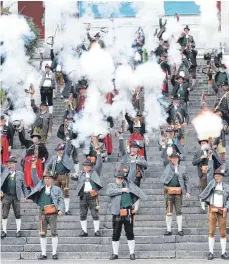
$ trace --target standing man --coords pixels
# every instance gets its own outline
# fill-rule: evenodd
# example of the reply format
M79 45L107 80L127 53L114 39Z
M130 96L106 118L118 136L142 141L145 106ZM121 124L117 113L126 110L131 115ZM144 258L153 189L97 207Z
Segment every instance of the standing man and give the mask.
M36 117L35 123L33 125L33 131L40 134L42 143L46 144L47 138L48 137L50 137L52 133L53 119L53 118L52 114L48 112L48 104L45 102L41 102L40 106L40 110L35 104L35 100L33 98L31 101L31 107L32 107L34 112L37 116Z
M213 152L210 150L209 141L208 139L202 139L198 141L200 145L200 150L198 150L195 154L193 158L192 164L197 167L197 171L199 179L199 188L201 194L207 186L207 172L210 167L209 166L209 157L211 156L213 159L213 164L214 170L218 169L221 165L222 163L216 151ZM205 210L205 202L201 202L201 207L204 212Z
M47 165L46 166L46 171L51 171L54 176L54 184L59 187L60 187L64 194L65 211L65 215L71 215L71 213L69 209L70 204L69 187L69 174L72 169L73 169L74 165L72 159L70 158L71 150L71 142L69 138L70 137L66 137L66 144L58 144L55 150L57 151L57 155L52 156Z
M5 165L6 165L7 160L9 159L10 153L12 147L13 139L13 132L11 128L11 127L6 125L6 119L4 115L1 115L0 127L1 143L1 163Z
M183 194L187 193L186 194L186 198L189 199L190 197L190 188L188 182L188 177L186 171L186 167L179 165L179 155L175 150L170 157L170 163L166 167L161 177L161 181L164 185L164 194L166 205L167 214L166 217L167 230L164 235L168 236L172 235L171 228L172 222L172 218L173 206L175 207L177 223L178 227L178 235L183 237L184 233L182 227L182 208Z
M47 64L45 67L45 71L43 74L40 84L39 89L40 87L41 100L42 102L46 102L46 100L48 101L49 111L50 114L53 114L53 90L56 89L57 89L57 85L55 76L53 72L51 70L50 66Z
M32 188L30 187L35 187L35 185L32 179L31 169L33 160L36 160L36 167L37 173L40 179L42 179L44 170L44 165L48 158L49 153L48 152L44 143L41 143L41 138L40 134L34 133L31 136L32 140L30 140L26 139L23 132L19 130L19 138L21 142L26 148L26 152L25 157L22 161L22 165L24 173L25 184L28 189Z
M99 197L98 197L100 189L103 187L100 178L100 173L102 166L102 160L101 155L99 149L97 149L97 156L95 166L92 161L88 159L85 160L83 164L83 172L79 173L79 176L72 178L78 182L76 193L80 199L80 222L82 230L79 236L82 237L88 237L87 228L87 217L88 209L90 208L94 226L94 234L97 238L101 236L99 229Z
M207 177L208 177L208 184L204 191L200 195L201 200L209 205L208 217L209 223L209 251L208 260L214 260L214 253L215 235L217 223L219 227L220 233L220 241L222 252L221 259L229 260L229 256L226 252L226 240L227 242L226 233L227 219L227 215L229 208L229 185L223 183L224 172L219 167L215 172L213 168L213 164L212 156L209 157L210 166Z
M112 245L113 249L113 253L109 260L118 259L119 246L119 242L123 224L125 230L129 248L130 254L130 260L135 260L135 239L133 230L134 224L134 217L136 210L134 205L139 198L144 199L142 200L147 200L146 195L142 192L140 188L127 179L128 173L128 169L120 169L115 176L115 183L109 183L106 193L111 199L110 210L113 218L112 220L113 226Z
M188 33L190 33L190 29L188 25L184 28L184 29L183 33L182 33L177 42L181 45L181 51L183 52L187 46L191 44L195 44L195 42L193 36Z
M2 226L3 232L2 230L1 237L2 239L6 237L7 235L7 222L10 209L12 203L12 205L13 209L16 220L16 225L17 229L16 233L16 237L21 237L21 223L20 202L22 191L23 193L25 198L27 195L27 190L24 183L24 176L22 172L17 170L16 169L16 165L17 161L15 157L11 156L7 161L7 167L6 167L2 165L1 170L1 187L0 196L2 200Z
M98 43L102 49L106 48L106 46L103 40L101 40L101 37L99 32L97 32L94 36L94 38L91 37L89 33L90 28L89 30L88 28L87 36L89 41L90 41L90 45L89 50L91 46L93 43Z
M41 180L27 198L34 201L38 205L40 210L39 212L40 224L39 222L40 230L40 243L42 252L38 259L43 260L47 259L46 253L47 239L46 234L47 236L47 228L49 224L51 232L52 238L52 258L56 260L58 259L57 252L58 241L57 226L57 216L61 216L64 210L64 201L63 194L60 188L53 184L53 175L50 173L45 173L43 176L43 180ZM33 170L34 177L38 178L34 169Z

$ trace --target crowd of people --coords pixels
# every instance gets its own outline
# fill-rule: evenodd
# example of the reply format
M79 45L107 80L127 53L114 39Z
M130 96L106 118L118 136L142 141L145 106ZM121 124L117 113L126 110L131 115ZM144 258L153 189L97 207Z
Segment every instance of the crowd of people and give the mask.
M110 209L113 229L112 240L113 253L109 260L118 259L119 251L119 242L123 224L126 233L131 260L135 259L135 245L134 230L135 216L139 213L140 199L146 200L147 196L141 189L141 181L148 166L145 139L146 127L144 115L144 87L136 86L131 101L137 114L132 117L128 112L124 115L121 126L116 135L119 139L120 164L114 173L115 181L104 187L100 178L103 162L108 162L108 158L113 152L111 134L103 135L93 135L78 148L72 143L78 136L73 127L75 116L79 117L84 114L84 107L87 100L87 90L90 80L84 77L74 84L63 70L60 53L55 52L51 46L51 65L46 65L39 85L41 100L40 108L36 104L34 98L35 89L32 84L29 91L31 98L31 106L36 116L36 120L30 130L31 139L27 139L24 127L21 121L9 123L6 115L1 115L1 174L2 226L1 239L7 237L7 221L11 204L14 211L17 226L16 237L21 237L21 224L20 199L22 191L26 200L31 200L39 206L39 231L41 250L40 260L46 260L47 228L49 224L52 237L52 251L53 259L58 259L57 250L58 242L57 221L60 214L71 215L69 184L71 180L77 182L76 194L79 198L80 210L81 237L87 237L87 215L90 208L94 226L94 236L100 237L99 204L99 193L102 188L107 187L106 193L110 198ZM165 26L160 20L160 30L158 36L158 47L148 55L144 47L145 39L144 31L140 28L132 45L134 52L132 63L133 68L137 68L139 64L145 63L151 56L156 58L165 77L161 86L162 100L161 106L167 114L167 124L161 125L158 142L164 170L161 174L161 181L164 186L164 195L166 207L166 228L165 236L171 236L173 207L175 210L179 236L185 235L182 226L182 205L183 195L190 199L190 185L185 164L185 129L190 124L189 111L189 98L192 91L197 88L197 52L194 38L190 33L190 26L185 26L181 35L177 41L180 46L181 65L169 65L167 58L170 45L168 41L163 39L163 33ZM228 132L229 112L229 106L228 102L229 90L228 77L225 70L226 66L222 62L222 52L214 54L214 73L209 62L209 53L205 54L207 64L208 86L212 88L217 98L216 105L207 107L214 108L213 112L221 118L224 125L220 135L216 138L198 138L200 148L193 157L193 166L196 166L199 179L200 201L203 212L208 208L209 222L209 260L214 258L214 240L217 223L219 227L222 252L221 259L229 260L229 256L226 252L226 235L227 213L229 209L229 186L222 181L226 171L226 141L225 136ZM62 140L55 148L56 154L50 157L47 142L52 134L53 120L53 101L59 88L60 96L66 101L66 109L63 115L63 121L59 126L57 134L57 141ZM20 143L26 150L25 156L21 162L22 171L15 168L19 160L10 154L13 144L14 132L18 132ZM88 31L89 46L81 45L77 46L76 51L77 57L91 49L97 44L103 49L107 49L98 32L92 38ZM114 79L114 91L106 94L106 104L112 104L117 92ZM84 152L85 157L81 171L78 156L80 149ZM105 118L109 124L110 129L114 127L115 120L109 116ZM202 110L207 111L205 96L203 93ZM128 138L127 143L124 137L128 129ZM125 128L126 122L129 129Z

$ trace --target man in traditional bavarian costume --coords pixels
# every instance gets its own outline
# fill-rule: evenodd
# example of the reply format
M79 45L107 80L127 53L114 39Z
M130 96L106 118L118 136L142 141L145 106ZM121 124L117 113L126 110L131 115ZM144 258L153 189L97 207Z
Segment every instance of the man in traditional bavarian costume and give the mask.
M183 52L189 45L194 44L195 44L195 42L193 36L188 33L190 33L190 29L188 25L184 28L184 29L183 33L182 33L177 42L181 45L181 51Z
M32 99L31 102L31 107L32 107L34 112L37 116L36 117L35 123L33 125L33 132L39 133L41 136L42 142L45 143L46 143L48 135L50 137L52 133L53 120L53 116L48 111L48 104L45 102L41 102L40 107L40 108L36 106L34 99Z
M171 93L171 96L173 96L173 98L176 94L178 98L179 96L180 102L180 103L184 103L186 107L186 105L189 100L189 93L190 89L189 84L188 82L184 82L184 77L179 74L176 78L177 81L175 81L175 75L171 80L171 84L173 85L173 89Z
M209 205L208 217L209 225L209 251L208 260L214 260L214 253L215 235L217 223L218 222L220 233L220 240L222 252L221 259L229 260L229 256L226 252L226 244L227 240L226 235L227 215L229 208L229 185L224 183L223 184L224 171L219 168L214 171L213 166L213 162L212 157L209 157L210 163L208 174L208 184L204 191L200 195L201 200Z
M64 123L60 125L60 126L57 133L57 137L58 137L64 141L66 141L66 138L69 137L71 141L71 142L77 138L77 134L73 132L74 116L70 113L69 113L64 120ZM71 145L71 154L74 165L75 174L77 175L79 172L79 163L78 154L78 150L72 143Z
M40 236L41 254L38 259L43 260L47 259L46 253L47 239L46 234L47 236L47 228L49 224L51 232L52 238L52 259L58 259L57 252L58 241L57 226L57 216L61 216L64 210L64 202L63 193L60 188L53 184L53 176L50 172L43 174L43 180L40 181L33 190L27 198L34 201L38 205L40 209L39 215L40 219L39 226L40 224ZM36 170L33 169L33 176L38 178L36 174Z
M6 237L7 235L7 222L10 209L12 203L12 205L13 209L16 220L16 226L17 228L16 237L21 237L21 221L20 206L20 202L22 191L23 193L25 198L28 194L28 193L24 183L24 176L22 172L15 169L17 161L15 157L11 156L7 161L7 167L6 167L2 164L1 171L1 189L0 194L2 201L2 226L3 232L2 230L1 237L2 239Z
M44 170L44 164L47 160L49 155L47 150L45 144L40 142L41 138L40 134L34 132L31 136L32 140L30 140L26 139L23 132L19 131L19 138L22 143L26 148L26 152L25 157L22 161L22 165L24 172L24 174L25 184L28 189L35 186L32 180L31 169L33 160L36 160L36 167L39 178L42 179Z
M213 159L213 164L214 170L218 169L221 165L222 163L216 151L212 152L210 149L209 143L209 139L202 139L198 141L201 149L196 152L193 158L192 164L194 165L192 166L197 166L197 171L199 179L199 188L201 193L206 187L207 185L207 173L209 166L209 161L210 163L209 157L211 156ZM205 211L205 202L201 202L201 207L203 211L204 213Z
M111 199L110 211L113 217L112 221L113 223L113 230L112 241L113 253L110 258L110 260L118 259L119 246L119 242L123 224L125 230L129 248L130 254L130 260L135 260L135 239L133 230L134 224L134 217L136 210L134 205L136 201L140 198L144 200L147 199L146 195L142 192L140 188L127 179L128 173L128 169L125 168L118 171L115 176L115 183L109 183L106 193Z
M161 136L161 142L159 142L160 146L160 150L162 150L161 158L163 159L163 164L165 168L168 164L170 160L170 157L174 150L178 153L180 154L180 160L184 160L185 158L185 151L183 146L180 141L183 136L183 132L181 128L182 127L178 127L177 133L175 135L175 128L173 125L169 125L166 130L166 136Z
M69 209L70 202L69 193L69 174L72 169L73 169L74 165L72 160L70 156L71 152L71 142L69 138L70 137L66 137L66 144L58 144L55 150L57 151L57 155L52 156L47 165L46 166L46 171L51 171L54 176L54 184L59 187L60 187L64 194L65 211L65 215L71 215L71 213Z
M49 109L49 113L52 114L53 114L53 90L58 88L57 87L56 80L55 76L51 70L49 65L47 64L45 67L45 71L43 74L40 84L40 86L41 101L45 103L47 98Z
M2 115L1 118L0 128L1 144L1 163L5 165L6 165L6 161L7 161L10 155L11 147L12 149L13 137L13 132L11 128L11 127L6 125L6 119L4 115Z
M99 229L99 200L98 193L99 195L99 190L103 187L100 178L100 173L102 166L102 161L101 154L98 148L97 153L96 165L90 159L86 159L83 164L83 170L78 176L73 179L78 181L77 190L77 194L80 199L80 222L82 230L79 236L82 237L88 237L87 228L87 217L88 209L90 208L94 226L94 234L97 238L101 236Z
M119 144L120 150L123 155L123 157L121 163L121 167L129 168L128 179L130 181L134 183L140 188L141 179L144 177L144 170L146 170L148 165L147 162L144 157L139 155L138 153L141 148L144 148L144 142L137 140L131 142L130 147L129 153L126 152L124 147L124 143L123 139L119 138ZM139 207L139 200L138 200L135 205L135 210L138 211Z
M162 94L164 95L168 95L169 91L168 90L168 79L170 78L171 74L171 70L169 65L167 61L168 54L164 52L164 53L161 54L159 62L162 72L166 75L165 76L162 87Z
M166 167L161 177L161 181L164 185L164 194L166 205L167 214L166 217L167 230L164 235L168 236L172 235L171 229L172 221L172 217L173 207L175 207L177 221L178 229L178 235L183 236L184 234L182 228L182 206L183 194L187 193L186 194L186 198L189 199L190 197L190 188L188 182L188 178L185 167L179 165L179 154L175 150L170 157L170 163Z

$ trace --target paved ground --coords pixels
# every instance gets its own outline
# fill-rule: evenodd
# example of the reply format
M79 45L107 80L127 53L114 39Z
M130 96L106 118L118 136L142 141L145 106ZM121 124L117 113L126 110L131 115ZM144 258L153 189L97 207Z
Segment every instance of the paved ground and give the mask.
M52 263L61 264L76 264L74 263L81 264L92 264L96 263L101 264L113 263L122 264L126 264L128 260L118 260L111 262L108 260L81 260L75 259L77 260L57 260L59 261L50 260L42 261L43 264L54 264ZM189 264L196 264L209 263L209 262L208 260L186 260L188 259L182 260L174 260L170 259L162 260L138 260L138 259L133 263L140 264L168 264L166 263L173 264L184 264L182 263ZM17 264L15 263L24 264L39 264L42 262L41 261L31 260L11 261L5 261L5 260L0 263L5 264L10 264L8 263ZM210 263L213 264L224 263L222 259L216 259L212 261Z

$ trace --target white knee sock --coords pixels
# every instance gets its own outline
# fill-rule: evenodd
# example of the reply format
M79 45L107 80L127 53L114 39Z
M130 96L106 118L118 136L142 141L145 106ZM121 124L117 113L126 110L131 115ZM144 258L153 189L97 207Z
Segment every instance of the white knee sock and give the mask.
M66 213L69 209L70 202L70 198L64 198L65 207L65 211Z
M172 216L166 216L166 217L167 231L170 232L171 232L172 218Z
M128 245L130 253L131 254L129 255L134 254L135 248L135 240L128 240Z
M205 202L200 202L202 210L204 210L205 212L206 206Z
M16 219L16 222L17 232L19 232L21 228L21 219Z
M83 220L85 221L80 221L81 227L84 232L87 233L87 220Z
M208 238L209 244L209 252L213 254L214 252L214 247L215 239L211 237Z
M56 236L57 237L52 237L52 253L54 256L57 252L58 241L58 237Z
M9 219L2 219L2 228L5 233L7 233L7 220Z
M220 242L222 251L222 256L226 251L226 243L227 241L226 237L224 238L220 238Z
M99 230L99 226L100 222L99 220L95 220L93 221L94 227L94 232L97 232Z
M75 164L74 167L75 173L78 174L79 172L79 164Z
M52 114L53 112L53 106L49 106L49 113Z
M182 231L182 215L180 215L175 218L177 218L178 232L181 231Z
M134 208L137 212L139 208L139 199L135 202L134 207Z
M119 251L119 241L112 241L113 254L116 255L118 255Z
M42 254L44 256L46 256L46 250L47 242L47 238L45 237L40 237L40 242Z

